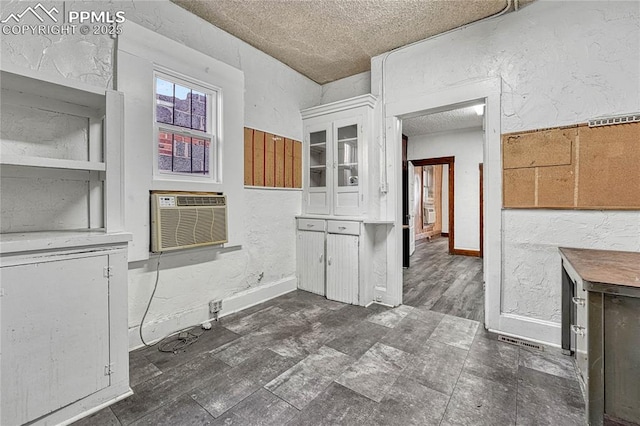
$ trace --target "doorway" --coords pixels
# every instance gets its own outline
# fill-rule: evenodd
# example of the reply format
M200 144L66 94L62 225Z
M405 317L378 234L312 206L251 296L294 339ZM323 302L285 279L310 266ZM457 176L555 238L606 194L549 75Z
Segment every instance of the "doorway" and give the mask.
M402 121L406 119L436 112L473 105L484 99L485 105L485 119L483 151L483 192L484 196L483 213L484 221L482 271L483 280L486 284L485 299L485 326L489 329L501 329L502 322L511 320L502 315L500 301L502 277L501 265L502 255L502 240L501 231L502 215L501 190L502 192L500 132L501 101L501 78L490 78L484 80L474 81L458 85L439 92L425 93L388 103L383 106L385 140L388 147L394 153L389 157L391 166L397 170L401 167L401 136L403 129ZM403 299L402 260L402 207L399 201L402 193L401 177L389 175L387 179L394 190L387 198L389 208L395 208L395 226L389 231L389 237L396 242L387 246L388 263L386 288L376 288L376 296L385 303L393 305L401 304ZM460 236L460 230L456 228L456 233Z

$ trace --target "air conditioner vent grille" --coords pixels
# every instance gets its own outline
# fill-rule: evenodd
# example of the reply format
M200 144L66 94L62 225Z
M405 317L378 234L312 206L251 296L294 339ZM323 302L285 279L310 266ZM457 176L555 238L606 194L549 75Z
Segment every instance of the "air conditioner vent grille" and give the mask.
M226 197L219 195L208 196L204 195L182 195L166 193L153 193L152 198L152 214L151 251L156 252L208 245L228 243L227 230Z
M189 207L194 206L221 206L225 205L225 200L223 197L215 196L177 196L177 205L182 207L183 206Z

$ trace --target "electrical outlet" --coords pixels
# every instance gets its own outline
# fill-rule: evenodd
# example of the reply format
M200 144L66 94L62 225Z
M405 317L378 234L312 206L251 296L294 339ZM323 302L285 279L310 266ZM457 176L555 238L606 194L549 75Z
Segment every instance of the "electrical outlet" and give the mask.
M222 300L213 300L209 302L209 309L212 314L220 312L222 309Z

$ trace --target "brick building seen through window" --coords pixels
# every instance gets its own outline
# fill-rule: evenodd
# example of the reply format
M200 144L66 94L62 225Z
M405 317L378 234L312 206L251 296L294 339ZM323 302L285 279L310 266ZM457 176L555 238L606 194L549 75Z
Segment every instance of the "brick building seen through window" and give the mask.
M161 173L171 173L210 176L210 157L212 153L212 136L211 109L215 92L208 93L203 90L198 90L186 84L173 81L164 77L156 77L156 121L158 140L157 170Z

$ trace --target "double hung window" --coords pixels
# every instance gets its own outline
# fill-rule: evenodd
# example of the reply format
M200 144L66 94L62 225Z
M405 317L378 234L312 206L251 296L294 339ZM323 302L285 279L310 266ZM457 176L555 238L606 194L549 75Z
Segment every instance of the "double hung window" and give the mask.
M155 72L155 115L154 119L156 139L155 156L156 160L154 170L157 177L161 178L198 179L217 181L217 168L219 152L215 137L218 97L218 90L164 73Z

